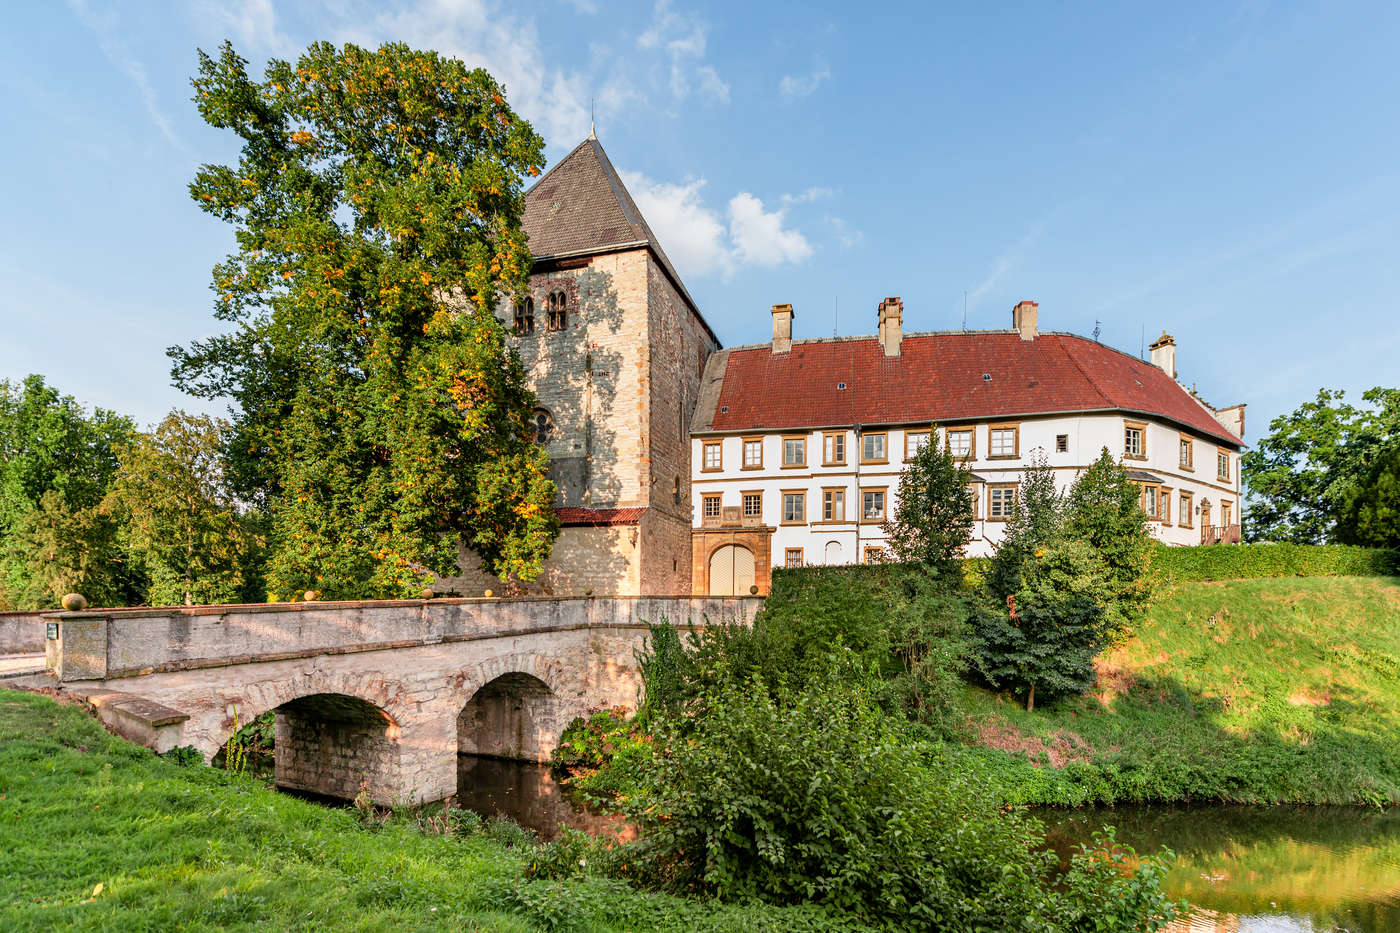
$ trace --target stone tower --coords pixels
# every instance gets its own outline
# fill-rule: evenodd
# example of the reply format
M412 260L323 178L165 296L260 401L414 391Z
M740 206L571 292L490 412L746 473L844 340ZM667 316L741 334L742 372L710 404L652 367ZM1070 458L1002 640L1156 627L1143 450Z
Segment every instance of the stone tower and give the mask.
M546 595L689 594L691 585L691 517L689 425L706 359L720 345L596 138L592 134L552 168L527 192L524 224L533 258L529 300L518 307L503 306L539 405L534 417L538 434L552 458L551 475L561 490L556 505L563 527L543 576L524 587L528 593ZM442 584L469 595L500 583L477 571ZM477 563L467 554L464 569Z

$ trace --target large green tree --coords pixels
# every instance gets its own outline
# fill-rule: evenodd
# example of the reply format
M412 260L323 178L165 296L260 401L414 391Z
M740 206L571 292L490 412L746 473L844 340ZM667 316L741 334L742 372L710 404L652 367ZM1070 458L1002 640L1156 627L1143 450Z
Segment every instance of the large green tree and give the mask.
M255 601L263 595L256 590L259 541L254 521L229 490L223 466L223 437L228 425L209 417L173 412L149 433L140 434L121 448L121 464L102 506L124 526L126 544L133 557L141 561L149 581L145 594L146 603L158 605Z
M931 439L938 437L936 426L930 426L930 441L921 448L900 477L897 496L898 503L883 527L897 560L921 565L932 573L954 579L960 575L957 558L970 539L974 516L969 484L970 474L965 464L955 459L946 447L941 447Z
M108 565L98 555L117 555L116 530L108 520L88 511L97 509L118 467L117 448L133 435L131 419L100 408L88 413L72 396L63 395L38 375L30 375L18 384L0 380L0 607L37 608L52 606L67 589L87 588L90 600L119 605L137 596L139 584L124 561Z
M338 597L410 596L432 578L455 571L460 536L497 575L536 576L557 534L546 455L533 441L527 424L533 399L495 311L500 298L526 289L530 259L522 229L523 177L539 173L542 139L507 105L502 87L485 71L395 43L372 50L315 43L295 64L271 59L261 82L249 78L244 60L226 43L216 59L201 53L194 100L207 123L235 133L244 143L237 165L202 167L190 189L199 206L234 227L238 250L214 270L215 314L231 332L172 351L174 382L196 396L233 398L233 427L228 447L230 476L239 492L271 513L269 587L279 595L310 589Z
M1400 389L1375 388L1363 393L1364 407L1346 403L1343 390L1320 389L1315 400L1300 405L1294 412L1276 417L1269 425L1270 433L1242 458L1242 474L1248 497L1245 530L1250 540L1315 544L1350 538L1338 523L1355 491L1387 452L1400 449Z
M1342 506L1336 537L1343 543L1375 547L1400 548L1400 445L1380 455L1367 475L1347 496Z

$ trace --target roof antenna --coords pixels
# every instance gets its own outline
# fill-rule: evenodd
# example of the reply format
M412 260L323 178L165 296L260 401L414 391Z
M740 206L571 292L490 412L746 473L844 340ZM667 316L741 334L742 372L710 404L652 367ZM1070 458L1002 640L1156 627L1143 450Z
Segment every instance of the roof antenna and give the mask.
M590 133L587 139L596 140L594 113L594 103L595 99L591 97L590 100Z
M839 294L835 294L835 304L833 328L833 338L838 337L839 325Z
M1095 342L1099 342L1099 338L1101 333L1101 321L1096 319L1094 328L1092 334L1092 336Z
M1140 359L1145 358L1145 322L1140 325Z
M968 294L966 288L964 291L964 306L962 322L962 328L965 332L967 329L967 308Z

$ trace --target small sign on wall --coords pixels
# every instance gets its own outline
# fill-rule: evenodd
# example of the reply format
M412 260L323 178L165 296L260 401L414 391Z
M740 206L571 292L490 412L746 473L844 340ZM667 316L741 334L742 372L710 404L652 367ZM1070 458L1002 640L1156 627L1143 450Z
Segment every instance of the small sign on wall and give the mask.
M46 624L46 638L49 640L57 640L59 637L59 623L55 621L48 621Z

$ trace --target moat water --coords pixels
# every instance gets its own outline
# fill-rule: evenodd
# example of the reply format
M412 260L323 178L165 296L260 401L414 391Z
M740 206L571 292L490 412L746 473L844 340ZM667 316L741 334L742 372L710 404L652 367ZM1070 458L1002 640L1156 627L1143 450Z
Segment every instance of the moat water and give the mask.
M1224 933L1400 933L1400 811L1333 807L1263 807L1210 805L1097 808L1078 810L1036 809L1032 814L1046 825L1047 844L1065 858L1073 848L1107 826L1116 827L1118 840L1143 854L1170 847L1177 855L1165 883L1169 895L1192 903L1196 913L1176 930ZM486 816L505 815L547 839L557 835L560 824L594 833L619 831L624 825L617 816L603 813L560 784L547 765L460 756L458 804Z

